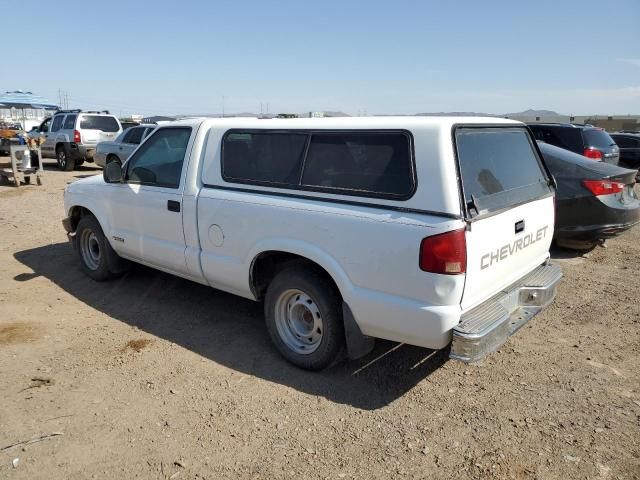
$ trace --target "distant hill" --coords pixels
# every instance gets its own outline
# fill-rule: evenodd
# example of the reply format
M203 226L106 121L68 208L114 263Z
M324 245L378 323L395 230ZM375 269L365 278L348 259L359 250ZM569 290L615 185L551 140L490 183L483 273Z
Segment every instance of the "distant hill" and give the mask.
M473 112L434 112L430 113L418 113L414 115L419 116L459 116L463 117L470 116L480 116L489 117L500 116L502 115L489 114L485 113Z
M500 114L492 114L476 112L444 112L422 113L417 113L416 116L463 116L461 117L470 116L501 117L528 116L559 116L558 112L547 110L541 110L530 109L520 112Z
M562 115L554 111L546 110L539 110L529 109L521 112L511 113L507 113L502 116L557 116Z

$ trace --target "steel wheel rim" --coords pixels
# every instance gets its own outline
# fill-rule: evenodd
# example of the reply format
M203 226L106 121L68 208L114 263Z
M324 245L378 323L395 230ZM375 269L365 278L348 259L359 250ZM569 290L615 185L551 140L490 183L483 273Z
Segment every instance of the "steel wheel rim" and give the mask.
M298 354L307 355L316 351L322 341L324 330L322 315L315 301L306 293L297 289L288 289L279 296L275 304L275 320L277 331L281 339L288 348Z
M101 254L100 243L99 245L98 239L94 232L88 229L82 231L80 242L80 249L83 260L86 266L93 271L97 270L100 264Z

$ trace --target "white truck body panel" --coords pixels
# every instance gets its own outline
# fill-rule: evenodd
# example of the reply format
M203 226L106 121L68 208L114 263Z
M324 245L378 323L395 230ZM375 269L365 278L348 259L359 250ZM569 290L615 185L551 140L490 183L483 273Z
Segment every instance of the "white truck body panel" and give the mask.
M250 280L253 262L262 252L279 251L300 255L320 265L333 278L363 334L430 348L442 348L451 341L452 331L463 314L537 267L547 259L553 231L553 199L551 195L484 218L465 220L452 136L455 125L523 126L518 122L496 118L404 117L371 117L361 118L289 119L196 119L162 124L149 138L166 128L184 125L193 128L178 189L128 184L106 184L100 176L78 181L66 188L65 213L81 205L96 215L112 247L121 256L246 298L257 299ZM228 129L329 130L404 130L413 136L417 185L415 193L407 200L393 200L229 183L221 175L221 142ZM420 243L426 237L466 227L467 267L465 274L445 275L422 271L418 263ZM513 232L513 224L524 219L527 227L521 235ZM166 210L169 199L180 202L180 213ZM519 240L522 248L514 248Z

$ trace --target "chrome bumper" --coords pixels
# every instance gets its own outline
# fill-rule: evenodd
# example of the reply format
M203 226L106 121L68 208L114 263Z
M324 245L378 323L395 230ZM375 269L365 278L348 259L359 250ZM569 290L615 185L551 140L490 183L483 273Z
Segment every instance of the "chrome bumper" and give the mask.
M454 329L450 354L450 358L468 362L478 361L488 354L498 349L512 335L538 313L552 302L556 294L556 286L562 275L562 271L558 265L547 263L542 265L480 305L462 315L460 323Z

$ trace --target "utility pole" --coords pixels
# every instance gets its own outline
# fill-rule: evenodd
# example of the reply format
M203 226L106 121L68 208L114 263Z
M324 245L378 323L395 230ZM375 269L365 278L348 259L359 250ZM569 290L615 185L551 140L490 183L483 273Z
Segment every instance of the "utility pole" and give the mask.
M224 118L225 114L225 97L223 94L222 99L222 118Z

